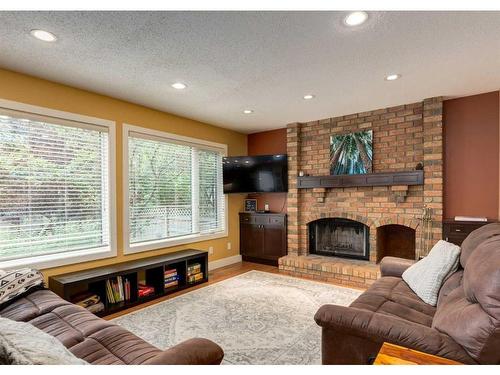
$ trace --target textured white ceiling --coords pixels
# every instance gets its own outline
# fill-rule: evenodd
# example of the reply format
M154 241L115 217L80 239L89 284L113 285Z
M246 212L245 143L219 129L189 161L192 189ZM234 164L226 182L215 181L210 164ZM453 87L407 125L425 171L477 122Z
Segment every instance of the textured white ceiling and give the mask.
M356 28L348 28L341 23L346 12L0 12L0 67L29 74L247 133L281 127L291 122L312 120L357 112L415 101L432 96L461 96L500 89L500 12L370 12L368 23ZM47 30L57 34L58 41L52 44L40 42L30 36L29 31L35 28ZM189 87L183 91L174 90L169 84L176 81L186 82ZM402 79L392 82L383 81L388 73L401 73ZM301 98L306 93L316 94L315 100L306 101ZM250 116L241 113L246 107L255 110Z

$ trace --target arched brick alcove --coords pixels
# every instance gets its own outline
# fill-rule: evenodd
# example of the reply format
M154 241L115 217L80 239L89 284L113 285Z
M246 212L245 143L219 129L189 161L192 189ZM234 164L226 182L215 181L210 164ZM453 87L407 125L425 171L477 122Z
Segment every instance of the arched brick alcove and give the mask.
M377 227L377 238L376 242L377 256L377 262L381 261L384 256L391 256L409 259L415 259L416 255L416 230L410 227L398 224L388 224Z

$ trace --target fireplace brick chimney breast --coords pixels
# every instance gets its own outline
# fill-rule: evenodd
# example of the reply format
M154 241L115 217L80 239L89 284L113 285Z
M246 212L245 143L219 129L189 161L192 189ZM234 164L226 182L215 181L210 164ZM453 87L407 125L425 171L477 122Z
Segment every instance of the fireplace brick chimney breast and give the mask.
M442 235L441 231L443 210L443 191L442 98L436 97L414 103L304 123L295 123L287 125L287 151L289 163L288 222L288 254L292 256L305 256L309 254L308 223L319 218L333 217L350 219L363 223L370 228L370 261L377 262L377 227L394 224L408 227L415 231L415 256L425 254ZM306 189L297 189L297 177L300 171L312 176L328 175L330 170L329 145L331 135L354 132L363 129L373 129L373 173L404 171L414 170L419 162L424 165L424 184L412 186L394 186ZM420 220L424 207L431 209L432 219L428 241L422 241L422 226Z

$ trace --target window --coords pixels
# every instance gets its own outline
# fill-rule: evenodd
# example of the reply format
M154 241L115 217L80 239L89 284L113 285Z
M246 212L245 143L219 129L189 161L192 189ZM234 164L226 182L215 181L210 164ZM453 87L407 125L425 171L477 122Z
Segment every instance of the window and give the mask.
M0 109L0 265L5 266L27 264L50 266L62 264L54 260L66 258L65 264L98 257L70 259L74 257L99 252L112 256L112 225L110 201L110 134L109 127L31 113Z
M226 231L225 210L226 203L222 187L222 158L226 152L226 146L127 125L125 129L124 143L125 155L128 168L125 172L125 184L128 188L126 195L126 209L128 217L125 233L126 252L141 251L227 235Z

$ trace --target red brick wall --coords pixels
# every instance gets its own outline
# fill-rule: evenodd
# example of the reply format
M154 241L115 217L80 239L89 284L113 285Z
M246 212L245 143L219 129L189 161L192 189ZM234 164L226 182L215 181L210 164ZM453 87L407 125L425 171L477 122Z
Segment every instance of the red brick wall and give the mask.
M288 245L289 254L304 255L308 253L308 244L307 223L321 217L344 217L362 222L370 227L370 259L376 260L376 227L387 224L400 224L416 229L417 251L425 252L436 241L441 238L442 213L442 98L431 98L421 102L304 123L289 124L287 128L287 152L289 159L288 227L289 232ZM402 187L365 187L322 189L296 189L296 177L301 170L310 175L329 175L329 149L330 135L356 131L362 129L373 129L373 173L381 172L413 170L419 161L424 164L424 186L408 186L407 195L403 203L396 202L394 189L399 191ZM433 216L432 237L425 245L420 243L421 231L420 218L424 205L432 209Z

